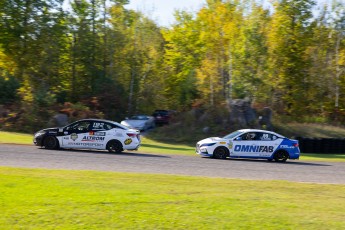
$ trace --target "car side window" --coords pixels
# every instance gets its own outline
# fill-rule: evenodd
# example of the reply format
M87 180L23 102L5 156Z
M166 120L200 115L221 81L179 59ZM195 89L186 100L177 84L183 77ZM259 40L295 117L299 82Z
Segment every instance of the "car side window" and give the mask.
M260 133L259 136L259 140L266 141L271 141L272 139L272 134L266 133Z
M113 128L111 124L105 123L104 128L106 129L104 130L109 130Z
M105 123L103 122L94 121L92 126L92 130L95 131L101 130L99 131L105 130L104 125L105 127Z
M246 134L241 135L241 139L239 140L244 140L249 141L258 140L257 137L258 137L257 133L253 132L247 132L249 133L244 133Z
M67 127L66 130L69 131L81 132L85 132L89 131L89 130L91 127L91 122L89 121L80 121L82 122L78 122Z
M109 130L113 128L111 124L105 122L95 121L94 123L93 121L92 130L93 131L104 131Z

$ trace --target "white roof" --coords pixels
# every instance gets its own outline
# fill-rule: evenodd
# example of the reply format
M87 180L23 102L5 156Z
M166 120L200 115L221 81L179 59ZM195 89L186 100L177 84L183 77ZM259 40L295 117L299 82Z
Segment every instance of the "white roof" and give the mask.
M280 137L284 137L284 136L274 132L266 130L254 129L242 129L237 131L244 132L263 132L272 134L276 135Z

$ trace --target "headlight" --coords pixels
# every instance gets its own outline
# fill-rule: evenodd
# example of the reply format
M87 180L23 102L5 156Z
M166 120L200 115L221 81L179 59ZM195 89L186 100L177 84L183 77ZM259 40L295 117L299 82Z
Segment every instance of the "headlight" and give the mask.
M217 143L206 143L204 144L203 144L199 147L212 146L216 144Z

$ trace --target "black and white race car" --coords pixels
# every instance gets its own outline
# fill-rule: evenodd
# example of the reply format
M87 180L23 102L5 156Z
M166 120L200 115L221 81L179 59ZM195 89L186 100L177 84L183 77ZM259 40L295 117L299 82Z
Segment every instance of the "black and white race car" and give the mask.
M139 147L141 142L140 137L140 131L138 130L131 129L116 122L107 120L97 119L83 119L70 124L61 128L50 128L41 130L35 133L33 141L35 145L44 147L48 149L68 148L109 150L107 151L120 153L124 150L137 150Z
M288 159L299 159L300 153L299 144L297 140L290 139L274 132L264 130L252 129L242 129L229 134L222 138L216 137L212 137L201 140L196 145L196 153L202 156L206 156L220 159L224 159L228 157L233 158L241 158L266 159L270 161L272 160L284 162Z

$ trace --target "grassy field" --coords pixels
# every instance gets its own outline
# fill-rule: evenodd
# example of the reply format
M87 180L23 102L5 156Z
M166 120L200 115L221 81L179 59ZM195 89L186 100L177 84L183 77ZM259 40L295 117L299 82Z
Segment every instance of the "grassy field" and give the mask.
M85 171L27 169L0 167L0 225L2 230L19 229L345 229L345 185L310 184L281 181L258 181L179 176Z
M193 147L181 144L172 144L164 143L153 140L146 137L142 137L142 144L138 152L146 153L161 154L187 155L191 155L195 156L195 148ZM0 132L0 144L3 143L32 145L32 140L33 136L32 135L16 133L6 132ZM300 160L317 161L342 162L345 162L345 154L303 154L302 152Z

